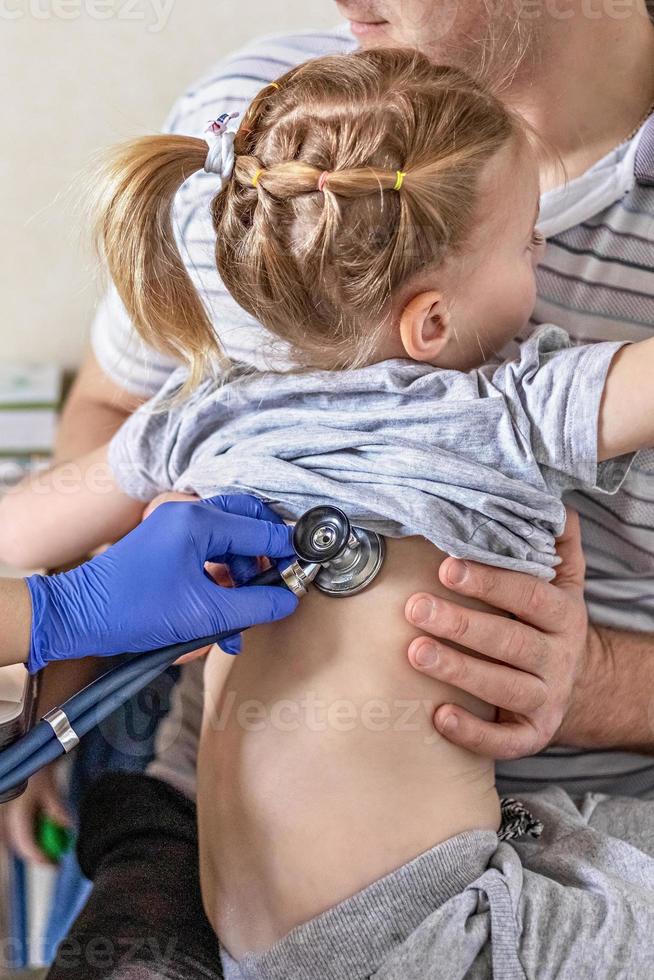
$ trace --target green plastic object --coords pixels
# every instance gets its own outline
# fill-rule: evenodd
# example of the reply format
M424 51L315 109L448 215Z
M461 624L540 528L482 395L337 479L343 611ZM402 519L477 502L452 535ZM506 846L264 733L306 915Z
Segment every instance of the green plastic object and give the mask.
M64 855L70 852L74 844L74 835L72 831L58 824L46 816L42 814L37 817L36 839L39 847L46 858L56 864L60 862Z

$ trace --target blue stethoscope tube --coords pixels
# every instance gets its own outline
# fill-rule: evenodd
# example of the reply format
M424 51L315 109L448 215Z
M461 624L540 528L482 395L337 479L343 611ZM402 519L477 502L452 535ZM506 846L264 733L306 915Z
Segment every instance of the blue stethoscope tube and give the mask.
M155 679L183 655L238 635L242 630L233 630L129 657L89 685L35 725L29 733L0 753L0 804L11 792L21 788L32 775L76 745L80 739L139 691ZM374 581L382 566L384 557L383 540L375 533L352 527L346 515L336 507L322 506L308 511L295 525L294 540L297 561L282 571L274 567L248 581L247 586L284 586L298 596L306 595L307 587L314 580L321 592L336 596L356 595ZM322 581L321 573L328 567L332 570Z
M65 702L61 707L75 735L80 739L163 672L183 655L222 642L239 634L243 630L233 630L203 638L176 644L143 654L138 654L112 669ZM49 722L41 719L28 734L0 753L0 797L20 786L42 768L65 753L65 749ZM249 586L272 585L286 587L277 569L272 568L247 582Z

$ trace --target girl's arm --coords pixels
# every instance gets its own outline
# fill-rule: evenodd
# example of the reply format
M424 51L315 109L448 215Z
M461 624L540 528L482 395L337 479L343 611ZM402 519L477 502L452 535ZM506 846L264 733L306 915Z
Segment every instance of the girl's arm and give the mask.
M603 461L631 452L654 446L654 338L622 347L616 354L608 374L600 411L599 428L599 460Z
M107 447L102 447L77 460L59 465L47 471L29 476L20 484L7 492L0 502L0 561L17 568L53 567L73 562L88 555L93 549L122 537L138 524L143 510L143 503L132 499L119 490L107 463Z

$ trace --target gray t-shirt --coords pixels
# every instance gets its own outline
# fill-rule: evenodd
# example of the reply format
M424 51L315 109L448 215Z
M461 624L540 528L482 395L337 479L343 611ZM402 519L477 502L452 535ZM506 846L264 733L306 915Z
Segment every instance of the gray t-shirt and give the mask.
M389 360L354 371L250 374L235 369L223 383L208 379L183 401L174 401L186 375L178 370L161 392L128 420L110 443L109 462L120 487L130 496L145 501L166 490L193 492L205 497L219 493L250 492L267 501L285 518L298 519L306 509L324 503L342 507L354 523L393 536L421 535L450 555L551 578L557 561L554 542L566 522L562 494L584 486L615 493L627 473L630 456L597 465L598 412L608 369L621 342L572 347L565 331L545 325L523 344L519 359L464 372L439 369L407 360Z

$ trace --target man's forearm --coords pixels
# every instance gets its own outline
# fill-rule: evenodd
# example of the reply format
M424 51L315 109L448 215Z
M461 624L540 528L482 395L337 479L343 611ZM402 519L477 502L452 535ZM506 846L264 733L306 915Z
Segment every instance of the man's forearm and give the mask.
M620 748L654 754L654 634L644 634L590 626L586 662L576 684L571 706L555 740L557 744L592 749Z
M58 431L55 458L57 462L83 456L109 441L121 425L138 406L142 400L117 387L103 372L93 354L89 352L80 370L62 414ZM42 714L61 703L96 677L102 664L98 659L90 657L80 661L48 665L42 673L39 701L39 713Z
M79 399L67 403L63 411L57 435L55 454L55 461L60 462L83 456L109 441L128 416L126 413L110 405Z
M117 386L102 370L93 354L89 352L82 366L63 411L59 426L55 456L55 462L64 461L85 455L108 442L126 419L144 400Z

